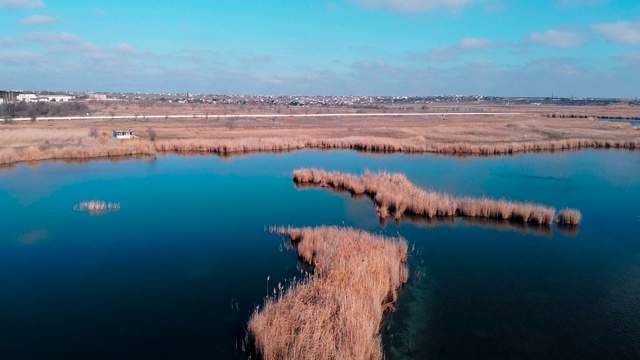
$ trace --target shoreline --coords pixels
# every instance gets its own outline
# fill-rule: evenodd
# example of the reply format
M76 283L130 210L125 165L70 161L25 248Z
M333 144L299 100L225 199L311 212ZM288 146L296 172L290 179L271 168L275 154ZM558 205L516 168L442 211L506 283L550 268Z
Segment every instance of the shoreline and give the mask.
M104 115L81 121L18 121L0 125L0 164L56 159L89 159L119 156L154 155L160 153L209 153L223 156L256 152L276 152L308 149L329 150L352 150L375 153L427 153L458 156L483 156L510 155L529 152L556 151L590 148L617 148L634 150L640 147L640 128L627 123L600 121L592 117L548 118L546 112L528 113L515 108L513 113L489 112L492 108L486 108L486 112L424 113L390 111L385 113L302 114L298 113L270 115L266 112L253 114L209 115L181 115L181 119L169 118L165 115L149 114L140 116L136 119L119 119L125 115L116 115L111 119ZM132 140L111 140L114 129L130 129L136 138Z
M117 157L151 156L169 154L209 154L221 156L231 156L255 153L274 153L307 150L348 150L376 154L432 154L448 156L476 156L483 157L516 155L520 154L546 152L552 153L576 150L599 149L617 149L634 151L640 149L640 139L630 140L588 139L575 139L512 143L489 143L485 144L465 143L411 143L403 144L396 139L374 138L364 140L351 138L337 139L308 139L298 138L268 139L214 139L184 139L151 141L145 140L132 140L125 146L101 146L93 147L78 145L49 146L45 145L29 145L24 147L0 148L0 165L8 165L20 163L53 160L96 160Z

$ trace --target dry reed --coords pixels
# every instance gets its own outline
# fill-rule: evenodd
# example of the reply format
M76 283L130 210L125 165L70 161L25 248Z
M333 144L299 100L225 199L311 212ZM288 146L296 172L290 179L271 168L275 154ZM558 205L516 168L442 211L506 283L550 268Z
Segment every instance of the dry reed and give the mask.
M387 218L392 212L397 220L405 213L431 218L433 217L460 216L498 219L545 225L551 225L555 217L555 208L539 204L515 202L485 198L457 198L450 195L422 189L415 186L403 174L375 173L367 172L361 176L331 172L314 169L301 169L294 171L293 176L295 182L301 184L313 184L347 190L355 194L366 194L372 197L377 206L377 212L382 219Z
M258 138L254 137L221 139L178 139L157 141L156 150L160 152L203 152L221 154L228 154L248 152L277 151L308 149L348 149L360 151L389 153L393 152L412 153L434 153L452 155L479 155L483 156L498 155L505 155L528 152L555 151L590 148L608 148L631 149L640 148L640 140L606 140L574 139L543 141L480 144L463 142L430 142L419 136L407 139L399 139L379 137L350 137L327 139L299 136L295 137L278 137Z
M393 307L399 287L408 280L408 270L406 264L408 246L406 240L389 238L349 228L327 227L294 229L281 227L270 229L275 233L288 236L296 244L300 258L315 267L315 276L284 291L280 291L278 296L267 299L262 309L256 309L249 322L249 330L257 350L264 359L383 359L380 330L384 312Z
M560 210L556 218L556 222L561 225L569 225L574 226L580 224L582 220L582 216L581 212L575 209L567 208Z
M116 203L107 202L101 201L94 200L90 201L84 201L74 206L74 210L79 211L86 211L93 215L97 215L105 213L111 211L116 211L120 210L120 204Z
M226 138L178 138L150 141L141 139L129 141L111 141L107 135L93 137L89 129L20 129L0 129L0 164L51 159L78 159L116 156L151 155L161 152L194 153L210 153L226 155L250 152L270 152L309 149L347 149L370 152L434 153L452 155L477 155L481 156L506 155L527 152L550 151L590 148L614 148L635 149L640 148L640 139L575 139L504 142L491 141L483 144L459 138L452 142L428 140L421 136L403 138L372 136L352 136L331 138L306 136L248 136L240 134Z

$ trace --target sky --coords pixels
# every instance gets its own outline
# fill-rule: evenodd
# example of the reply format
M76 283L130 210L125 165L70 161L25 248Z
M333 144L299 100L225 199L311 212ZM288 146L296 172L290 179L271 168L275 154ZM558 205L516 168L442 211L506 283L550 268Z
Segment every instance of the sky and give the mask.
M640 0L336 0L332 1L288 0L209 0L155 1L39 0L0 0L0 89L69 91L241 94L276 95L437 95L556 96L635 98L640 95Z

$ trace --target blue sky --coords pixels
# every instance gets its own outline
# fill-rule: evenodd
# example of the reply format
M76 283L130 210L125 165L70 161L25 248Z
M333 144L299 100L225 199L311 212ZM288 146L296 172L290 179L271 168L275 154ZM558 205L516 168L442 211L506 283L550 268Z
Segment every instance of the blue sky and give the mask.
M232 94L337 95L410 95L469 94L515 96L635 97L640 95L640 0L369 0L319 1L291 0L263 1L225 0L186 0L180 1L0 0L0 89L142 92L184 92Z

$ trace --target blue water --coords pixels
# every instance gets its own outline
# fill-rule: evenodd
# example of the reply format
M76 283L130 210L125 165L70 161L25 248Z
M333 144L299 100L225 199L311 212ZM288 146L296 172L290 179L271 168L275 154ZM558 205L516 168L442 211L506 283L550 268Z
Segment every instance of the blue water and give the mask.
M280 239L263 231L269 225L310 226L324 224L346 225L405 238L415 247L410 262L412 277L383 330L386 354L390 358L594 358L636 358L640 353L640 153L631 151L607 150L485 158L459 158L425 155L373 155L342 151L328 152L310 151L225 158L209 156L167 157L78 163L42 162L34 165L20 164L0 169L0 322L0 359L223 358L247 358L242 348L247 319L271 288L300 274L295 253L284 250ZM291 171L302 166L362 173L365 169L403 172L417 184L458 195L502 197L581 209L584 220L578 230L464 220L424 221L408 218L380 225L370 200L324 189L297 189L291 180ZM121 209L96 216L74 210L74 204L93 199L119 203Z
M600 121L604 121L620 123L628 123L635 127L638 126L640 126L640 120L619 119L600 119Z

